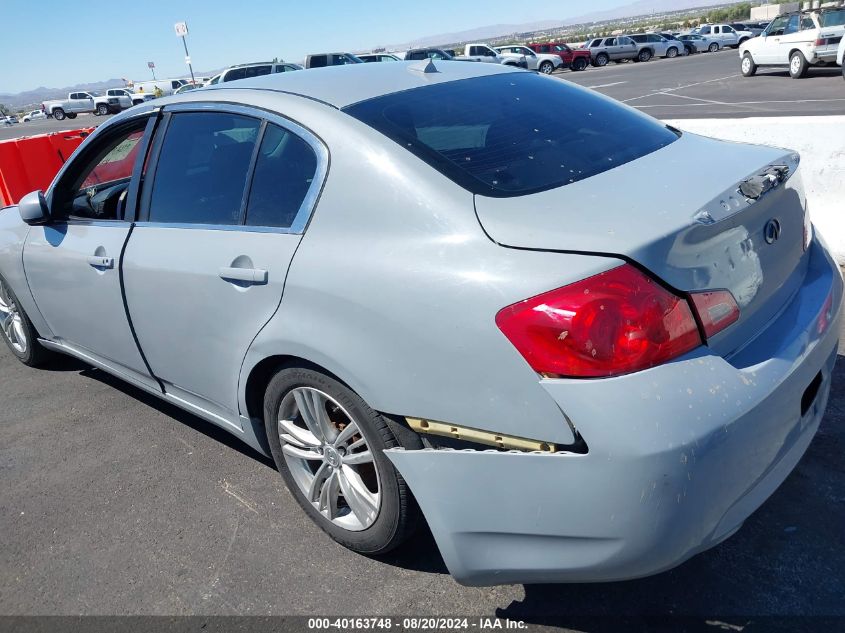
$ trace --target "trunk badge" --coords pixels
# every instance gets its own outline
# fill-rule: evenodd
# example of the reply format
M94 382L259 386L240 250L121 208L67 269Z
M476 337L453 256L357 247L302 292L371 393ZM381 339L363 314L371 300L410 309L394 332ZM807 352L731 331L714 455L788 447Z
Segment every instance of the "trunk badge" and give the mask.
M772 218L766 223L764 230L764 236L765 240L768 244L772 244L778 240L781 234L781 224L776 218Z

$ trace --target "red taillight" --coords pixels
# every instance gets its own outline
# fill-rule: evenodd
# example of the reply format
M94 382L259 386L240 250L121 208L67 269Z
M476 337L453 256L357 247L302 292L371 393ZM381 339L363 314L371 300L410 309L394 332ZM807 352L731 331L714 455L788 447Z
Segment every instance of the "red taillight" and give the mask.
M823 38L820 38L815 41L815 46L823 46L827 44L827 39Z
M633 372L655 366L685 353L702 344L698 328L687 300L675 295L632 266L626 264L606 272L506 307L496 314L496 324L534 370L543 375L574 377L603 377Z
M700 320L707 338L711 337L737 321L740 316L740 310L732 294L726 290L694 292L690 296Z

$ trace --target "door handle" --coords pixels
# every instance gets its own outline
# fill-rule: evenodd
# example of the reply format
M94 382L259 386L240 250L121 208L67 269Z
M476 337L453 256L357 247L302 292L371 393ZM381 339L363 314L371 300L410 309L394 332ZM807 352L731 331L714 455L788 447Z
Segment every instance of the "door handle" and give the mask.
M114 258L109 257L97 256L89 256L87 259L88 264L93 267L97 268L108 269L114 269Z
M223 279L229 281L238 281L253 284L266 284L268 279L268 272L262 269L244 268L223 267L219 269L219 276Z

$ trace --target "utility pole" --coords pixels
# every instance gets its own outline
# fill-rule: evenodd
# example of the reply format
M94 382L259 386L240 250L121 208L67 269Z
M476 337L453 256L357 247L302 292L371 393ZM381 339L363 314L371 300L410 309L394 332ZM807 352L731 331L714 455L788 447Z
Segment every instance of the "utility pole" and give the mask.
M153 79L154 80L156 80L155 73L155 64L152 60L148 62L148 67L151 71Z
M185 53L185 61L189 68L192 84L196 84L195 78L193 73L191 61L186 42L186 37L188 33L188 28L186 22L179 22L173 25L177 36L181 38Z

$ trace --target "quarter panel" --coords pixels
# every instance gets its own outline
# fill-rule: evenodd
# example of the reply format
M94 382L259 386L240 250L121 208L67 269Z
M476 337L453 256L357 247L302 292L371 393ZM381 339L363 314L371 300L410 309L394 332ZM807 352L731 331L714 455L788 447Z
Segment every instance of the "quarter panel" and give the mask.
M498 247L485 236L474 214L472 196L415 157L345 114L326 112L303 123L319 130L331 151L331 169L318 206L291 266L280 310L257 337L247 357L241 376L241 392L252 367L266 357L283 354L303 357L334 372L378 411L427 418L565 444L574 442L574 435L559 407L542 388L538 377L495 326L495 313L507 305L618 265L619 259L523 251ZM242 392L242 412L247 411Z

